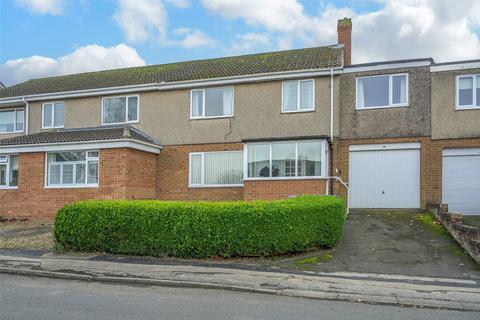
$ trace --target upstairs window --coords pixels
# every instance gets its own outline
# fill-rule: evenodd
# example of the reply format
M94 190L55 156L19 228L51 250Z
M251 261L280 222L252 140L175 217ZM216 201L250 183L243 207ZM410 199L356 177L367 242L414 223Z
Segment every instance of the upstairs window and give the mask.
M103 98L102 101L102 124L113 124L130 123L134 123L138 122L139 118L139 95L134 95L132 96L126 96Z
M456 93L456 105L457 109L473 109L480 108L480 75L470 75L466 76L457 76Z
M233 116L233 87L225 87L223 88L214 88L194 90L191 91L191 111L190 115L191 119L225 117L229 117Z
M0 189L5 188L15 188L18 186L19 172L19 160L18 155L0 155Z
M408 74L394 74L392 75L371 76L365 77L360 77L356 79L356 109L381 108L408 106Z
M43 116L42 127L46 129L51 128L64 128L64 102L56 102L54 103L43 103Z
M314 80L300 80L298 81L287 81L283 82L282 93L282 112L291 112L314 111Z
M0 108L0 133L8 133L23 132L24 128L24 109L17 109L1 110Z

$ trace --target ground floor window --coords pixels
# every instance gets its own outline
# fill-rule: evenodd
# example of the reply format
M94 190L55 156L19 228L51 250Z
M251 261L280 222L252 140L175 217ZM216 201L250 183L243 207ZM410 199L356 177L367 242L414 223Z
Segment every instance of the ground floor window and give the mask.
M243 178L243 151L223 151L221 152L208 152L190 153L189 170L189 186L241 186Z
M0 188L15 188L18 186L19 170L19 159L18 155L0 155Z
M326 154L326 144L325 140L297 140L293 141L280 141L270 142L248 143L246 149L247 169L247 178L289 178L312 177L321 177L325 176Z
M46 186L67 187L98 186L99 176L99 151L93 150L95 151L80 151L58 152L47 153L47 177Z

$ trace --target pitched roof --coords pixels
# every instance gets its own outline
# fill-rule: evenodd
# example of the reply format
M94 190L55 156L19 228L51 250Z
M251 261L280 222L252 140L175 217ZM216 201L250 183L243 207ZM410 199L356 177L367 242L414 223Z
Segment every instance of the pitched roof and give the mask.
M70 143L92 141L98 142L101 141L103 142L111 140L127 140L146 143L162 147L161 143L146 134L140 130L129 125L125 125L121 126L112 126L70 129L61 129L53 131L46 131L38 133L3 139L0 139L0 147L10 146L33 145L56 143Z
M83 73L44 78L34 79L12 86L0 91L0 98L12 97L29 95L104 88L155 83L184 81L227 77L290 71L332 68L342 66L342 47L337 45L289 50L201 60L129 68Z

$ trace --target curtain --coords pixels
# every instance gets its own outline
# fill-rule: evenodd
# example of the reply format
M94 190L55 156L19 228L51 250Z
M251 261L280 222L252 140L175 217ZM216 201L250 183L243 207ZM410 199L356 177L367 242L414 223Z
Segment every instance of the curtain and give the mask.
M242 184L243 174L243 151L225 152L205 153L205 185Z
M283 111L295 111L297 108L298 90L297 85L298 87L298 81L289 81L283 83Z
M223 92L223 115L232 115L233 97L233 90L230 88L226 88Z
M363 79L357 79L357 107L359 108L363 108L365 107L364 90L363 83Z
M311 81L301 81L300 84L300 109L312 109L313 107L313 81L309 80Z
M203 91L193 91L192 94L192 116L194 117L198 117L203 115L203 110L202 112L203 106Z
M402 76L401 78L400 87L400 103L405 103L407 102L406 89L406 76Z

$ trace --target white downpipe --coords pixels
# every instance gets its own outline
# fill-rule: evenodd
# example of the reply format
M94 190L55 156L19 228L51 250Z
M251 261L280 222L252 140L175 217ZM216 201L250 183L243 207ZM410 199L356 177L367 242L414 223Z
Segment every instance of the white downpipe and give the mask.
M334 87L333 89L334 81L334 70L332 69L330 69L330 138L333 145L334 131L334 96L333 98L334 92Z
M23 96L23 100L25 104L25 123L24 127L25 135L28 135L29 131L29 102Z

